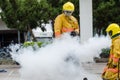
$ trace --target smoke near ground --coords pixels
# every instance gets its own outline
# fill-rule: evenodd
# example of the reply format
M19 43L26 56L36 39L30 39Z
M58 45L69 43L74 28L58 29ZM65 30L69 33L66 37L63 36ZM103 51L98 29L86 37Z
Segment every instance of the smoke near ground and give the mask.
M82 66L82 63L85 62L94 62L93 59L93 57L98 56L102 48L105 48L110 46L110 40L109 38L104 36L98 37L94 37L82 43L80 43L80 41L78 37L73 38L69 36L67 35L69 34L66 34L61 37L63 38L55 39L54 39L52 43L40 48L38 48L35 50L34 51L32 47L25 48L21 48L17 53L16 50L17 48L18 50L19 45L15 45L11 46L12 52L11 52L13 59L20 63L21 69L19 70L22 78L25 80L81 80L85 77L88 77L88 80L96 80L96 75L86 72Z

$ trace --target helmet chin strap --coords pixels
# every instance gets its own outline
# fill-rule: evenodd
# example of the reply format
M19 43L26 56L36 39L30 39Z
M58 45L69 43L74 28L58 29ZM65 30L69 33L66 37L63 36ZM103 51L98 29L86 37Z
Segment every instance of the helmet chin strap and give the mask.
M120 33L119 33L117 34L116 34L112 36L111 35L111 39L116 38L114 37L120 36Z

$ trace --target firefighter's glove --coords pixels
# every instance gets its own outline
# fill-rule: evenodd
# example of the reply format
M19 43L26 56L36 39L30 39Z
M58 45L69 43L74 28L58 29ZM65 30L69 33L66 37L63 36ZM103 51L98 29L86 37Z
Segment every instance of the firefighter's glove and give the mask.
M78 35L77 34L75 31L73 31L69 34L74 37Z
M107 63L106 66L109 66L110 64L111 63Z

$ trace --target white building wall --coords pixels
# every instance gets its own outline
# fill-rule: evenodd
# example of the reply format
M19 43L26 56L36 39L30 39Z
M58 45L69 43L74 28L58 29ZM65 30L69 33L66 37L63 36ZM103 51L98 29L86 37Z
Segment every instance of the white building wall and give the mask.
M83 42L87 40L93 36L93 27L92 14L92 0L79 0L80 10L80 34L81 42Z
M0 30L9 30L11 29L7 28L6 24L1 20L1 17L0 19Z

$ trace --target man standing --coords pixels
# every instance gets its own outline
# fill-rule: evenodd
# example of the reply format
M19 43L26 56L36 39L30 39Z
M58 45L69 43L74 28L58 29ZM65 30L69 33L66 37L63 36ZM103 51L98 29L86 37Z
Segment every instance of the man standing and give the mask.
M64 4L63 7L63 13L59 15L56 17L54 25L55 37L60 37L61 35L62 34L66 32L69 32L71 36L74 36L79 35L79 27L77 19L73 16L72 17L72 13L73 13L75 8L73 4L74 3L68 2Z
M108 33L112 40L112 44L111 47L109 60L105 68L104 69L102 76L103 80L120 80L120 76L119 78L120 74L119 75L120 70L120 62L119 64L120 60L119 61L120 57L120 28L118 24L114 23L111 24L107 27L106 32Z

